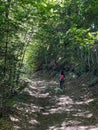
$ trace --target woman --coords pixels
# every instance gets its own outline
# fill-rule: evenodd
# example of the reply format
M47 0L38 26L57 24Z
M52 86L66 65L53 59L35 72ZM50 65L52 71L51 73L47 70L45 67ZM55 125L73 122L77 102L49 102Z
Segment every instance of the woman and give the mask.
M63 71L61 71L60 76L60 88L63 88L64 80L65 76Z

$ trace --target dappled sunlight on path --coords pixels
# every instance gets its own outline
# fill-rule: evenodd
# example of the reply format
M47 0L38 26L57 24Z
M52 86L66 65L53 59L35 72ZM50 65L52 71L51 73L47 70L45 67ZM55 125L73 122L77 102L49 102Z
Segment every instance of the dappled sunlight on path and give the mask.
M65 88L64 92L61 94L56 94L55 92L55 88L59 87L58 82L45 80L38 78L34 78L34 79L30 81L30 83L29 87L24 89L20 94L16 103L14 106L16 112L12 115L10 115L10 118L13 123L13 127L12 130L98 130L97 119L94 112L93 112L91 104L93 100L91 92L87 89L83 88L79 86L73 82L67 82L66 80Z

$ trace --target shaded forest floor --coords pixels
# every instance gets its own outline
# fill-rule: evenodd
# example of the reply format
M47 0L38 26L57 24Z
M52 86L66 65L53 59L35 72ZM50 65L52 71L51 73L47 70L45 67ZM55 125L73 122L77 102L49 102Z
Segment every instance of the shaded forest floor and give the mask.
M65 86L64 84L65 89L63 93L57 94L55 90L55 89L59 87L58 81L54 79L50 80L43 78L39 75L40 76L33 76L30 80L29 86L27 87L18 95L17 100L14 106L13 105L14 111L9 117L11 119L5 124L6 128L4 127L0 127L0 130L98 130L98 87L97 83L95 86L88 87L87 84L91 79L92 77L86 75L79 78L70 79L66 79L65 82Z

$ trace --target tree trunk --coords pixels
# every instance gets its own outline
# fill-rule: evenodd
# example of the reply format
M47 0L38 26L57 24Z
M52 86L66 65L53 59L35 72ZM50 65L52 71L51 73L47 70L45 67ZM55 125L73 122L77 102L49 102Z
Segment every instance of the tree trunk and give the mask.
M5 16L5 30L6 28L5 33L5 48L4 61L3 77L4 81L2 83L2 102L1 100L2 104L2 115L4 116L5 115L6 107L6 100L5 102L6 98L6 91L7 87L6 89L7 83L7 55L8 49L9 35L9 17L8 19L9 15L9 11L11 0L7 0L6 3L6 4L5 8L6 6L5 11L6 9Z

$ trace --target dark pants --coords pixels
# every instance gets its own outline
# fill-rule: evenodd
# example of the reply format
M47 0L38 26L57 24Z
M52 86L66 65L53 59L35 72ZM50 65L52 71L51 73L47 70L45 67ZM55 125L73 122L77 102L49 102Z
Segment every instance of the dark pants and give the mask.
M60 88L61 88L65 87L63 86L64 84L64 80L60 80Z

